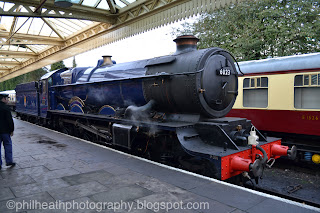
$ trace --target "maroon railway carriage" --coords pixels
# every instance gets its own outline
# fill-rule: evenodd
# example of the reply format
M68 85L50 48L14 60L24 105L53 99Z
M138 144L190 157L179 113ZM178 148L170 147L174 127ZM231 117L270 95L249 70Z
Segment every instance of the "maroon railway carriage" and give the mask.
M300 159L311 160L316 163L320 163L320 60L320 53L309 54L275 58L255 61L240 62L239 65L241 70L245 75L238 78L239 86L239 94L232 110L227 116L232 117L244 117L250 119L258 129L266 132L270 135L283 138L284 143L295 143L300 151Z

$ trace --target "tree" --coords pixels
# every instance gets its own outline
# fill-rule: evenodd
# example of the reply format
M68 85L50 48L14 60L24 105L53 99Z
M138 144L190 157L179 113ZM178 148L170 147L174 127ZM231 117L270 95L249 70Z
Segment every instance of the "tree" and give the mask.
M53 71L58 69L65 68L66 67L63 61L58 61L60 62L53 63L51 66L50 71Z
M315 52L320 51L320 9L318 1L310 0L246 0L234 5L211 12L213 13L203 15L193 24L184 24L181 29L175 29L174 35L189 34L193 34L200 38L199 48L206 48L216 46L229 50L239 60L246 60L263 59L263 58Z
M8 80L0 83L0 91L10 90L14 90L16 86L17 85L23 83L34 81L38 81L41 77L42 76L47 73L43 68L41 68L36 70L19 76Z
M75 59L75 55L73 58L73 67L72 65L73 68L77 67L76 60Z

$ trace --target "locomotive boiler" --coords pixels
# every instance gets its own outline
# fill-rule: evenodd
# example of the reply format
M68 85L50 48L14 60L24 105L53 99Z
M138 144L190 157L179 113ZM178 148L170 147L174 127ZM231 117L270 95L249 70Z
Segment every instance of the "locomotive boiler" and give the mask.
M103 65L95 68L90 68L86 70L72 79L75 84L68 87L63 86L56 90L62 99L69 100L74 97L80 97L90 105L100 108L105 104L118 107L125 107L129 105L141 106L152 100L156 103L156 109L168 112L173 112L199 114L208 117L223 117L230 111L235 101L237 94L237 72L231 55L226 51L219 48L213 48L196 51L197 38L190 36L184 36L176 39L177 47L177 52L172 55L152 59L120 64L113 64L109 56L105 56L105 60ZM79 89L79 83L86 85L84 89ZM75 91L70 94L70 90Z
M198 39L193 36L181 36L175 39L177 50L174 54L145 60L116 64L109 55L98 61L97 67L75 68L71 70L64 69L49 73L40 79L37 91L39 108L37 117L39 122L70 134L82 137L88 140L121 148L135 154L161 162L224 180L237 176L242 173L246 178L253 178L257 179L262 176L263 169L280 156L295 156L295 148L290 149L286 146L281 146L281 140L277 138L266 138L257 131L248 119L240 118L223 118L231 109L236 99L238 92L238 74L233 56L225 50L216 47L201 50L197 50ZM23 97L23 90L18 89L19 97ZM22 117L29 117L21 111Z

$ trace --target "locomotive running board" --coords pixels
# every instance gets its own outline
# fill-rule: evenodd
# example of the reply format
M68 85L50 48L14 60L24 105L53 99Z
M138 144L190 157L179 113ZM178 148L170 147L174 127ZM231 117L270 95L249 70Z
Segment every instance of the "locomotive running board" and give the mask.
M177 128L176 132L180 143L182 146L189 154L194 155L194 154L201 155L204 157L211 158L215 156L221 157L235 153L249 148L247 147L238 147L221 128L217 125L210 125L210 131L206 131L206 133L200 132L194 127Z

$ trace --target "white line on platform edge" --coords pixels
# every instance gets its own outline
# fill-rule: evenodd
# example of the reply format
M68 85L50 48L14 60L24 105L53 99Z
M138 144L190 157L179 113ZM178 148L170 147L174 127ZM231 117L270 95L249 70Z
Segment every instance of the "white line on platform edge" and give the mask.
M320 212L320 208L315 207L305 204L300 203L283 198L261 192L255 191L254 190L235 185L225 182L212 178L201 175L191 172L176 168L163 164L146 159L113 149L105 146L88 141L81 138L77 138L77 137L65 134L45 127L39 126L35 124L24 121L19 119L19 120L29 124L31 124L37 127L41 128L46 129L53 132L82 141L86 143L100 147L120 154L134 158L140 160L165 168L171 170L186 174L196 177L214 182L220 184L252 193L257 195L276 200L286 203L298 206L303 208L308 209L315 211Z

